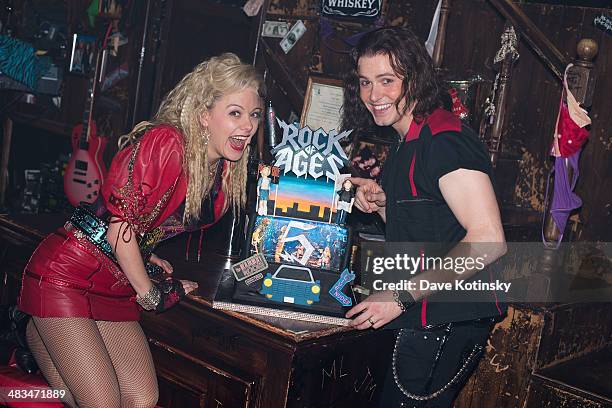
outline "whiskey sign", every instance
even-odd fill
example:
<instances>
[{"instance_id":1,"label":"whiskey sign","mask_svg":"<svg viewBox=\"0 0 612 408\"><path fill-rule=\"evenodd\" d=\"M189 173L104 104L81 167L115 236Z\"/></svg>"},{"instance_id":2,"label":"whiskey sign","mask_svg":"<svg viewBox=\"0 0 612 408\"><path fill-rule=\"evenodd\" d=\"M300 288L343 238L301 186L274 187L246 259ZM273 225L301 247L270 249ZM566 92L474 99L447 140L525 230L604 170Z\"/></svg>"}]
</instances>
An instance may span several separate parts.
<instances>
[{"instance_id":1,"label":"whiskey sign","mask_svg":"<svg viewBox=\"0 0 612 408\"><path fill-rule=\"evenodd\" d=\"M382 0L322 0L322 14L329 17L378 17L380 14Z\"/></svg>"}]
</instances>

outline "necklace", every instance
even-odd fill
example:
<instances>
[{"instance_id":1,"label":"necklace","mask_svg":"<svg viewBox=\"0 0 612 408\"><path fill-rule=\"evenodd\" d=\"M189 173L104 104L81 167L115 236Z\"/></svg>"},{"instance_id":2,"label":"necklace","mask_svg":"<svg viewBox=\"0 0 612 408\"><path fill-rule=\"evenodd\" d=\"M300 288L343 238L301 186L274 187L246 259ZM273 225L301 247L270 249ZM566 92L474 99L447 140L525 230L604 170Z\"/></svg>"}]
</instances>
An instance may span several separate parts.
<instances>
[{"instance_id":1,"label":"necklace","mask_svg":"<svg viewBox=\"0 0 612 408\"><path fill-rule=\"evenodd\" d=\"M212 164L209 163L208 166L209 177L212 178L215 176L219 167L219 163L222 161L220 159Z\"/></svg>"}]
</instances>

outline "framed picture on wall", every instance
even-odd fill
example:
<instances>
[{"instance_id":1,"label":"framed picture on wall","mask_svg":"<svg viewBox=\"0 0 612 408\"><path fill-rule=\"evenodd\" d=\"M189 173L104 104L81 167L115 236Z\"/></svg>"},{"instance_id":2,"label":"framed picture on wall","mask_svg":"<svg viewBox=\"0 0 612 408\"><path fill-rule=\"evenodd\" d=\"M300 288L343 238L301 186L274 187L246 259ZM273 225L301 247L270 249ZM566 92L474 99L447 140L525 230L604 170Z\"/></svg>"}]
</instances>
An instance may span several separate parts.
<instances>
[{"instance_id":1,"label":"framed picture on wall","mask_svg":"<svg viewBox=\"0 0 612 408\"><path fill-rule=\"evenodd\" d=\"M69 69L70 73L85 75L89 75L95 71L96 65L96 38L93 36L75 33L73 35L72 46Z\"/></svg>"},{"instance_id":2,"label":"framed picture on wall","mask_svg":"<svg viewBox=\"0 0 612 408\"><path fill-rule=\"evenodd\" d=\"M342 80L335 78L319 76L310 76L308 82L300 123L301 127L308 126L313 130L322 128L327 132L334 129L339 130L341 123L341 112L344 94L343 84Z\"/></svg>"}]
</instances>

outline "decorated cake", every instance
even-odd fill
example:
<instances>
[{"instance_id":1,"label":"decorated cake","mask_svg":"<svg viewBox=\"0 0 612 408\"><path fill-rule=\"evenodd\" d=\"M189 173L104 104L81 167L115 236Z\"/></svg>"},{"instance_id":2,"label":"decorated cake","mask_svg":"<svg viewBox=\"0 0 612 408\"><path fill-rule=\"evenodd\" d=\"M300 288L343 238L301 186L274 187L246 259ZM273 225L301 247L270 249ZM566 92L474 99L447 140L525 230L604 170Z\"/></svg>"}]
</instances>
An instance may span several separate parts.
<instances>
[{"instance_id":1,"label":"decorated cake","mask_svg":"<svg viewBox=\"0 0 612 408\"><path fill-rule=\"evenodd\" d=\"M278 120L282 133L282 140L273 150L274 161L271 165L261 164L258 169L257 200L254 213L249 224L246 249L244 259L232 267L235 282L231 301L225 301L220 307L290 318L346 325L345 312L355 304L350 284L356 276L347 268L351 251L351 236L349 228L345 225L347 213L351 213L354 200L354 190L347 174L341 174L341 170L349 161L339 142L352 131L337 132L333 130L328 133L321 129L315 130Z\"/></svg>"}]
</instances>

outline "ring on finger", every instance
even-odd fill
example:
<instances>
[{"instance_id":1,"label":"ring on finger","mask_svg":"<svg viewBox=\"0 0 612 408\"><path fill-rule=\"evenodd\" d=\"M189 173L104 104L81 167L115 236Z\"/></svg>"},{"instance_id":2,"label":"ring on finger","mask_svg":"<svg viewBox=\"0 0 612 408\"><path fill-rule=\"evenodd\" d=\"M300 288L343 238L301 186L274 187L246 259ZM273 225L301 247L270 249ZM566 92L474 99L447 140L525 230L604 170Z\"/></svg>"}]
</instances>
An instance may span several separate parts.
<instances>
[{"instance_id":1,"label":"ring on finger","mask_svg":"<svg viewBox=\"0 0 612 408\"><path fill-rule=\"evenodd\" d=\"M374 320L373 322L371 317L370 317L367 319L369 323L373 326L375 324Z\"/></svg>"}]
</instances>

